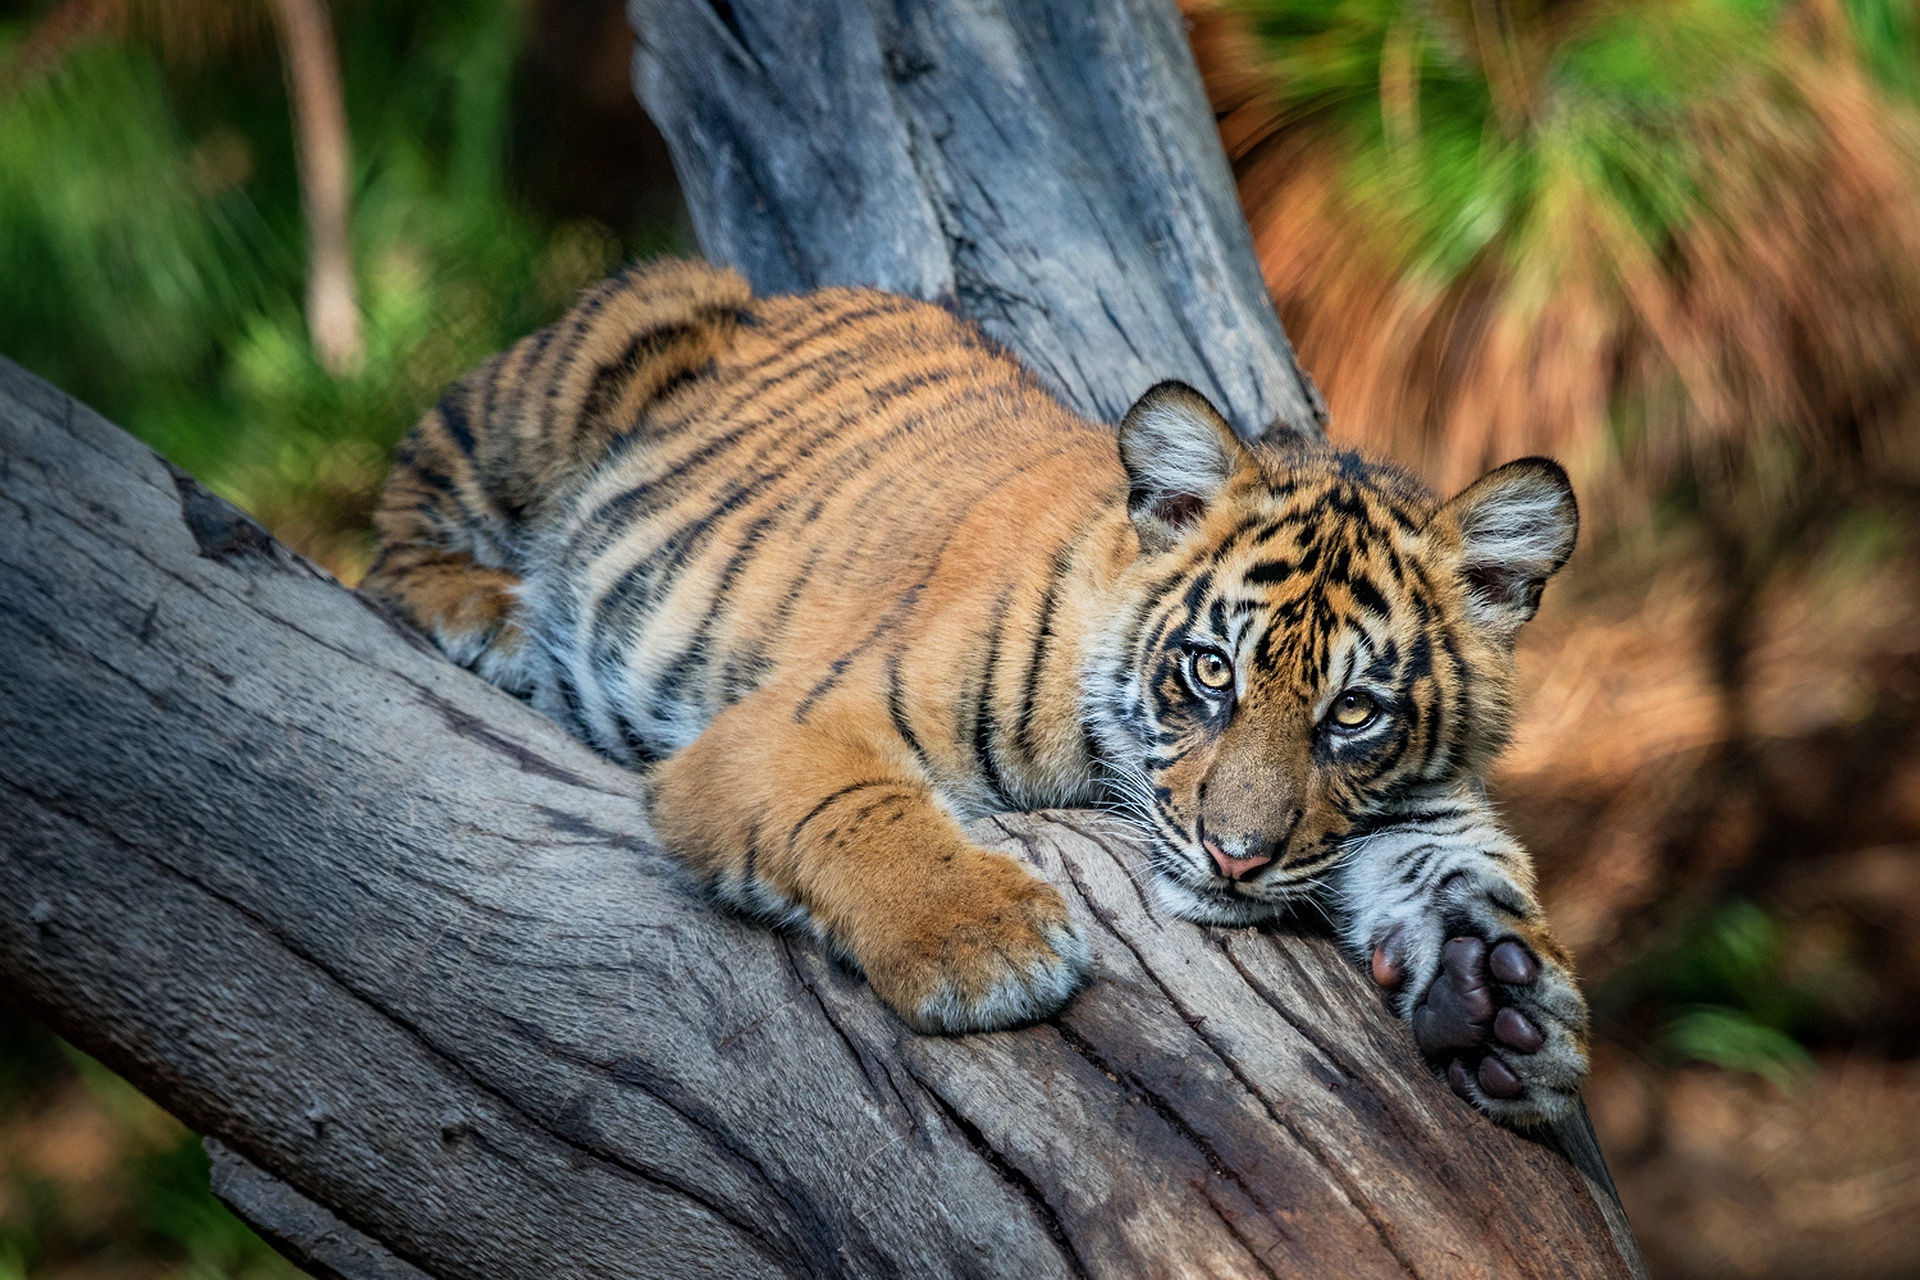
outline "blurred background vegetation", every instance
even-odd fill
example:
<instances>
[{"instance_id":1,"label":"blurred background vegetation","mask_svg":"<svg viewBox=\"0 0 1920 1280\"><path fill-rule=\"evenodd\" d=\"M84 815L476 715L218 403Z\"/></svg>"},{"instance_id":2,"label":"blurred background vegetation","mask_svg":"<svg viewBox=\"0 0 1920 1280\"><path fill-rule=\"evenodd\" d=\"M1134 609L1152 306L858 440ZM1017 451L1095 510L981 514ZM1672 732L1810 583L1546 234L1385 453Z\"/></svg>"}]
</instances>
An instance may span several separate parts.
<instances>
[{"instance_id":1,"label":"blurred background vegetation","mask_svg":"<svg viewBox=\"0 0 1920 1280\"><path fill-rule=\"evenodd\" d=\"M1395 457L1446 489L1511 456L1550 451L1573 467L1589 522L1581 550L1524 642L1527 718L1494 786L1539 857L1551 912L1591 984L1600 1034L1590 1105L1658 1276L1920 1277L1920 286L1920 7L1902 0L1182 0L1269 283L1300 355L1328 395L1336 438ZM0 351L92 402L351 583L368 559L367 518L394 443L449 378L563 310L576 290L629 256L692 248L666 154L626 84L630 40L618 0L0 0ZM210 1198L197 1141L126 1086L22 1017L0 1030L0 1277L294 1275ZM345 130L328 141L329 76Z\"/></svg>"}]
</instances>

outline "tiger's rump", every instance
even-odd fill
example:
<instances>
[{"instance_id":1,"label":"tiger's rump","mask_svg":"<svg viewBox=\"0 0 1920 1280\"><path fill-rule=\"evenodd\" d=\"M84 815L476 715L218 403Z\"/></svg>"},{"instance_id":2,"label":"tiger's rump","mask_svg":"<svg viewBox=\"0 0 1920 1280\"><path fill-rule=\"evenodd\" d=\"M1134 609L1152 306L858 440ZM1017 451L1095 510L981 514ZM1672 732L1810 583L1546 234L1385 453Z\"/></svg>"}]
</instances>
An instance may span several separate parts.
<instances>
[{"instance_id":1,"label":"tiger's rump","mask_svg":"<svg viewBox=\"0 0 1920 1280\"><path fill-rule=\"evenodd\" d=\"M1087 530L1123 483L1106 434L1065 412L1006 355L941 309L870 290L838 290L750 303L724 352L619 433L523 550L522 622L538 639L534 702L611 756L645 768L687 747L727 706L784 681L793 715L804 720L844 689L884 682L892 728L911 754L973 812L1083 797L1088 769L1081 736L1052 732L1078 660L1048 661L1054 643L1062 560L1117 550Z\"/></svg>"}]
</instances>

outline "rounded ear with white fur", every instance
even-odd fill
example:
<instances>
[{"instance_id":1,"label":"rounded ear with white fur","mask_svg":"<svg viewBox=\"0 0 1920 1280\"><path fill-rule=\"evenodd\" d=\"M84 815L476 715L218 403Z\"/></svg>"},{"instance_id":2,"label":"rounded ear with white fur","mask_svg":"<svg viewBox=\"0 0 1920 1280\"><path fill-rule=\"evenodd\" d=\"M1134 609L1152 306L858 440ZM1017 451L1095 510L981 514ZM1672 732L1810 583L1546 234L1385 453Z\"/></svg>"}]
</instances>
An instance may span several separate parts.
<instances>
[{"instance_id":1,"label":"rounded ear with white fur","mask_svg":"<svg viewBox=\"0 0 1920 1280\"><path fill-rule=\"evenodd\" d=\"M1199 518L1244 459L1244 447L1225 420L1202 393L1179 381L1164 381L1149 389L1130 409L1119 427L1120 454L1129 479L1128 509L1144 551L1157 552L1171 547Z\"/></svg>"},{"instance_id":2,"label":"rounded ear with white fur","mask_svg":"<svg viewBox=\"0 0 1920 1280\"><path fill-rule=\"evenodd\" d=\"M1575 546L1579 523L1577 504L1566 471L1551 459L1532 457L1509 463L1487 474L1448 502L1443 510L1456 520L1462 543L1461 575L1469 592L1469 611L1474 620L1509 639L1536 613L1545 581L1563 566Z\"/></svg>"}]
</instances>

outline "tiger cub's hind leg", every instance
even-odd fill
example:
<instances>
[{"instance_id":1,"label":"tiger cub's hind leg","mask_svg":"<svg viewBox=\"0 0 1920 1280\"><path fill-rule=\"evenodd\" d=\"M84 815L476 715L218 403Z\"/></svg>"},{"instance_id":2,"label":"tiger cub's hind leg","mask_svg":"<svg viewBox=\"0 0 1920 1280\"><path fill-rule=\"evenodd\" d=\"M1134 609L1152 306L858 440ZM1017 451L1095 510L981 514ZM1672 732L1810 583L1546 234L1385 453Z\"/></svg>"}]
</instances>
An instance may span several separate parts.
<instances>
[{"instance_id":1,"label":"tiger cub's hind leg","mask_svg":"<svg viewBox=\"0 0 1920 1280\"><path fill-rule=\"evenodd\" d=\"M434 642L451 660L476 672L488 681L519 695L531 691L524 670L524 635L516 618L519 578L508 570L480 565L465 553L438 553L412 550L385 557L362 584L362 591L398 613Z\"/></svg>"},{"instance_id":2,"label":"tiger cub's hind leg","mask_svg":"<svg viewBox=\"0 0 1920 1280\"><path fill-rule=\"evenodd\" d=\"M503 566L506 526L476 482L470 458L452 441L444 405L429 412L402 446L375 519L382 550L359 589L428 636L451 659L514 693L528 693L523 630L517 621L519 576Z\"/></svg>"},{"instance_id":3,"label":"tiger cub's hind leg","mask_svg":"<svg viewBox=\"0 0 1920 1280\"><path fill-rule=\"evenodd\" d=\"M654 775L653 816L663 842L700 871L721 898L759 917L809 930L861 969L876 992L912 1027L933 1032L992 1030L1044 1018L1064 1003L1085 977L1087 948L1059 893L1015 858L973 845L913 767L899 743L877 747L849 717L795 724L790 703L763 691L721 714L693 744L661 765Z\"/></svg>"},{"instance_id":4,"label":"tiger cub's hind leg","mask_svg":"<svg viewBox=\"0 0 1920 1280\"><path fill-rule=\"evenodd\" d=\"M589 290L563 320L517 343L456 382L402 443L375 519L382 550L362 589L431 637L448 656L511 691L525 695L533 682L518 599L520 551L603 458L612 438L637 424L658 400L697 377L727 348L751 295L739 275L698 263L663 261L636 267Z\"/></svg>"}]
</instances>

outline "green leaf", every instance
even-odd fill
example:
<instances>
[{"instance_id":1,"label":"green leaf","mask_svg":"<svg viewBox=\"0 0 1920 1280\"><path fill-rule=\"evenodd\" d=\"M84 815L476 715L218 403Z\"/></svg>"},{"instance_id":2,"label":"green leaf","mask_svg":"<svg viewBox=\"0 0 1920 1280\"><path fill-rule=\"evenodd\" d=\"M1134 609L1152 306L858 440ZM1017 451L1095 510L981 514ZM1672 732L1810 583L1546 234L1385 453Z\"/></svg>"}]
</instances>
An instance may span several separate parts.
<instances>
[{"instance_id":1,"label":"green leaf","mask_svg":"<svg viewBox=\"0 0 1920 1280\"><path fill-rule=\"evenodd\" d=\"M1757 1022L1741 1011L1721 1006L1695 1006L1680 1013L1667 1025L1660 1038L1660 1047L1678 1061L1703 1061L1726 1069L1757 1075L1782 1088L1790 1088L1814 1070L1813 1059L1801 1045L1783 1031Z\"/></svg>"}]
</instances>

